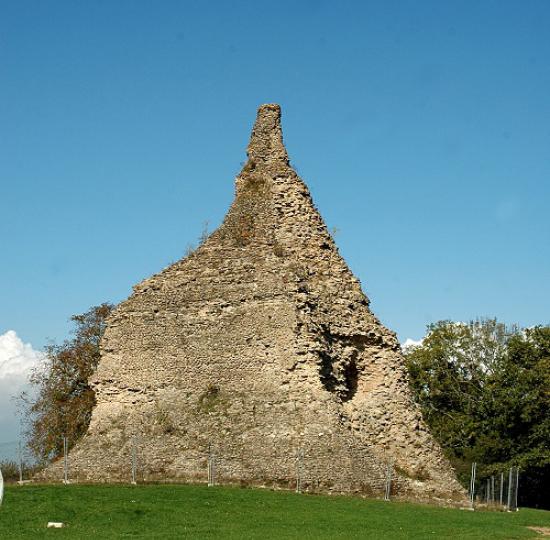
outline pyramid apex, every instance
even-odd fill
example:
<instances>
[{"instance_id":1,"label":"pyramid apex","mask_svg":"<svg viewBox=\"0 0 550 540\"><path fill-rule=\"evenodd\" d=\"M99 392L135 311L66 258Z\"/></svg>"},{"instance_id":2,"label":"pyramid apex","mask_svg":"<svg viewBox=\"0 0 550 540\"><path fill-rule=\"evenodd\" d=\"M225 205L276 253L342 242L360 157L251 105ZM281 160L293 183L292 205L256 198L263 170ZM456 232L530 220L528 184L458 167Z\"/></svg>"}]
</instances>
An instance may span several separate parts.
<instances>
[{"instance_id":1,"label":"pyramid apex","mask_svg":"<svg viewBox=\"0 0 550 540\"><path fill-rule=\"evenodd\" d=\"M275 103L266 103L268 104L263 104L259 106L258 111L258 113L265 110L268 111L278 111L279 117L281 112L281 108L279 104Z\"/></svg>"},{"instance_id":2,"label":"pyramid apex","mask_svg":"<svg viewBox=\"0 0 550 540\"><path fill-rule=\"evenodd\" d=\"M256 165L265 164L276 161L283 161L286 165L288 162L288 156L283 141L281 122L281 107L277 104L263 104L258 108L257 117L251 135L250 141L247 150L248 159L254 161Z\"/></svg>"}]
</instances>

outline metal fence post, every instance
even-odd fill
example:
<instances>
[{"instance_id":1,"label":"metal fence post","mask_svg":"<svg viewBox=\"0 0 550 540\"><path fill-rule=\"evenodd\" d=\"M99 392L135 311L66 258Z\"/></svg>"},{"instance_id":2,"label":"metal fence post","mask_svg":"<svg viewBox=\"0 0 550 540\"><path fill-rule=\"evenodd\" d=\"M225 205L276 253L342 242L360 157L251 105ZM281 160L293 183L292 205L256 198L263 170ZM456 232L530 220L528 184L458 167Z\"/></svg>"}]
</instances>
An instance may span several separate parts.
<instances>
[{"instance_id":1,"label":"metal fence post","mask_svg":"<svg viewBox=\"0 0 550 540\"><path fill-rule=\"evenodd\" d=\"M297 453L296 458L296 493L302 493L302 472L303 466L303 449L300 448Z\"/></svg>"},{"instance_id":2,"label":"metal fence post","mask_svg":"<svg viewBox=\"0 0 550 540\"><path fill-rule=\"evenodd\" d=\"M510 471L508 473L508 504L507 504L505 509L510 510L512 506L512 482L513 470L512 472L513 467L510 467Z\"/></svg>"},{"instance_id":3,"label":"metal fence post","mask_svg":"<svg viewBox=\"0 0 550 540\"><path fill-rule=\"evenodd\" d=\"M212 452L211 465L212 463L212 485L215 486L217 482L217 457L215 453L216 452Z\"/></svg>"},{"instance_id":4,"label":"metal fence post","mask_svg":"<svg viewBox=\"0 0 550 540\"><path fill-rule=\"evenodd\" d=\"M386 501L390 501L392 476L393 463L391 460L387 465L386 474L385 491L385 495L384 500Z\"/></svg>"},{"instance_id":5,"label":"metal fence post","mask_svg":"<svg viewBox=\"0 0 550 540\"><path fill-rule=\"evenodd\" d=\"M516 476L515 495L515 510L518 511L518 501L519 481L519 467L516 467Z\"/></svg>"},{"instance_id":6,"label":"metal fence post","mask_svg":"<svg viewBox=\"0 0 550 540\"><path fill-rule=\"evenodd\" d=\"M215 485L215 457L211 445L209 445L208 450L208 486L211 487Z\"/></svg>"},{"instance_id":7,"label":"metal fence post","mask_svg":"<svg viewBox=\"0 0 550 540\"><path fill-rule=\"evenodd\" d=\"M21 440L19 440L18 444L19 464L19 484L23 484L23 466L22 449Z\"/></svg>"},{"instance_id":8,"label":"metal fence post","mask_svg":"<svg viewBox=\"0 0 550 540\"><path fill-rule=\"evenodd\" d=\"M504 480L504 474L505 473L501 472L500 477L500 486L499 495L499 503L502 507L503 504Z\"/></svg>"},{"instance_id":9,"label":"metal fence post","mask_svg":"<svg viewBox=\"0 0 550 540\"><path fill-rule=\"evenodd\" d=\"M65 435L63 438L64 465L64 477L63 481L64 485L69 483L68 478L68 439Z\"/></svg>"},{"instance_id":10,"label":"metal fence post","mask_svg":"<svg viewBox=\"0 0 550 540\"><path fill-rule=\"evenodd\" d=\"M135 437L136 436L132 437L131 456L131 476L132 478L131 483L134 485L138 484L137 483L137 453Z\"/></svg>"},{"instance_id":11,"label":"metal fence post","mask_svg":"<svg viewBox=\"0 0 550 540\"><path fill-rule=\"evenodd\" d=\"M476 462L473 462L472 465L471 470L470 491L470 503L472 508L474 508L475 498L475 490L476 468Z\"/></svg>"}]
</instances>

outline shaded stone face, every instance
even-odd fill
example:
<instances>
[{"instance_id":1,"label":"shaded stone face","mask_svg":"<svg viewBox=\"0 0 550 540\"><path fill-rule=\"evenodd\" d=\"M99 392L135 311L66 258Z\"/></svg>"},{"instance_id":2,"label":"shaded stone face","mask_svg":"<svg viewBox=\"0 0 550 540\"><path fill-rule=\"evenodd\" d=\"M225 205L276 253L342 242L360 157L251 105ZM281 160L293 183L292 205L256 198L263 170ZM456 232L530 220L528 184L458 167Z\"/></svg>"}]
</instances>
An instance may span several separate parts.
<instances>
[{"instance_id":1,"label":"shaded stone face","mask_svg":"<svg viewBox=\"0 0 550 540\"><path fill-rule=\"evenodd\" d=\"M292 487L299 467L303 489L382 494L387 463L395 465L394 493L422 498L463 498L463 493L447 461L427 430L409 390L401 352L395 334L384 327L369 310L369 301L347 266L312 201L308 189L290 165L282 137L279 105L261 105L247 151L249 159L236 179L236 197L222 225L194 253L134 287L134 293L112 313L102 344L102 359L92 381L98 402L87 434L71 453L71 474L83 480L127 480L133 443L138 446L140 476L150 480L193 480L206 478L206 456L209 451L217 456L217 481ZM46 474L55 475L55 466Z\"/></svg>"}]
</instances>

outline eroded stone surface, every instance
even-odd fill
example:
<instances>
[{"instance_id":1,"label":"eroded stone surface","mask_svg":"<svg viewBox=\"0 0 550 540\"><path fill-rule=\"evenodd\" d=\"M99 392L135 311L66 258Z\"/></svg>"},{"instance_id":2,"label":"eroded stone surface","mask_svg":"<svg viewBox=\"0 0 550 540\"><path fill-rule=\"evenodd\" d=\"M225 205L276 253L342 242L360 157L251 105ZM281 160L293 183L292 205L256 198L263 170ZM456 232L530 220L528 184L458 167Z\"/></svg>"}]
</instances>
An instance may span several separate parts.
<instances>
[{"instance_id":1,"label":"eroded stone surface","mask_svg":"<svg viewBox=\"0 0 550 540\"><path fill-rule=\"evenodd\" d=\"M368 299L347 266L312 201L308 189L289 164L282 138L279 105L264 105L259 109L248 150L248 161L236 180L236 197L222 225L194 253L134 287L134 293L112 313L102 344L102 359L93 380L98 402L87 434L71 453L71 477L86 480L129 480L132 439L138 442L138 477L150 480L205 480L208 448L215 454L217 481L292 487L300 467L303 489L382 494L387 463L393 460L398 476L392 489L399 495L426 498L462 499L463 493L440 449L429 434L409 391L401 352L395 334L384 327L370 311ZM47 475L58 475L59 463L48 470ZM304 458L296 461L296 454L301 448Z\"/></svg>"}]
</instances>

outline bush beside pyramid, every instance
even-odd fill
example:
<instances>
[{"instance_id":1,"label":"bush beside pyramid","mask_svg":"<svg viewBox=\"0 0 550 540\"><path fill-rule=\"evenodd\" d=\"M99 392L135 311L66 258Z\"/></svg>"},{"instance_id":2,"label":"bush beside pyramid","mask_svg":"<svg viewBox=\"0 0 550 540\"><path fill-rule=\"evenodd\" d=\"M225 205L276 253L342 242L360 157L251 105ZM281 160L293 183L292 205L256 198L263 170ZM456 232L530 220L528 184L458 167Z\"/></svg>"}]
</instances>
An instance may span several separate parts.
<instances>
[{"instance_id":1,"label":"bush beside pyramid","mask_svg":"<svg viewBox=\"0 0 550 540\"><path fill-rule=\"evenodd\" d=\"M464 494L442 452L429 433L411 396L396 334L386 329L369 310L369 301L346 264L313 203L307 187L290 166L282 137L279 105L260 106L248 149L248 160L236 180L236 197L222 225L192 254L134 287L133 295L119 305L111 317L102 342L102 358L92 382L98 399L88 432L70 454L70 477L83 481L129 481L133 446L140 480L195 481L207 479L207 454L213 455L217 482L293 488L299 478L304 490L382 494L388 462L394 465L393 491L397 496L430 499L463 500ZM46 470L46 476L59 478L59 462Z\"/></svg>"}]
</instances>

